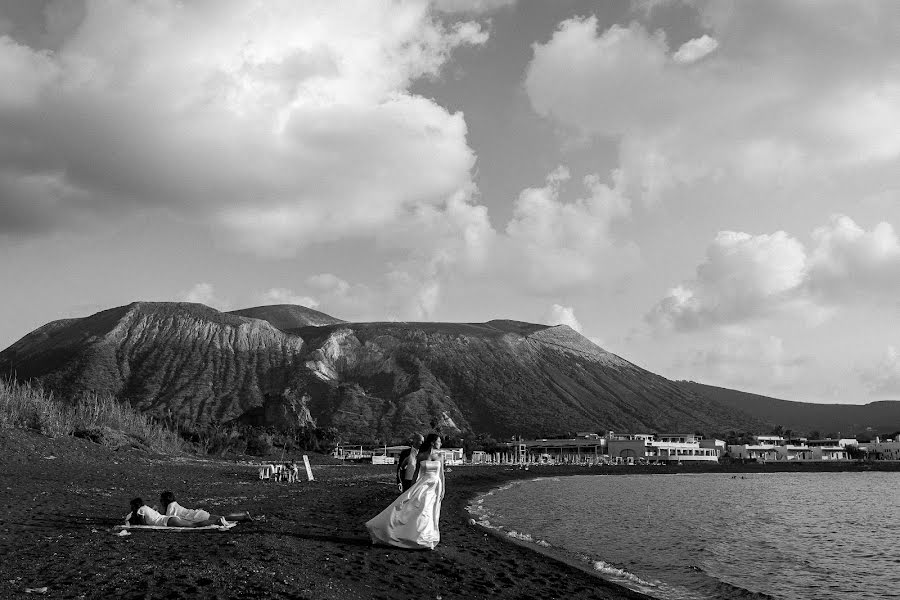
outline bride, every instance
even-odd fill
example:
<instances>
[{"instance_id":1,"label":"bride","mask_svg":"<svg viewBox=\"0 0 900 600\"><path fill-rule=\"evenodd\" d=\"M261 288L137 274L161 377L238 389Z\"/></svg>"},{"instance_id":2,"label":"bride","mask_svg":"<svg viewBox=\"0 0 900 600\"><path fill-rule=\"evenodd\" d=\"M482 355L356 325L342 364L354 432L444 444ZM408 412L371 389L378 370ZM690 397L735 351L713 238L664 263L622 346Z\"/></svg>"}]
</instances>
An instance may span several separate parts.
<instances>
[{"instance_id":1,"label":"bride","mask_svg":"<svg viewBox=\"0 0 900 600\"><path fill-rule=\"evenodd\" d=\"M381 543L406 548L424 548L433 549L440 541L439 522L441 504L444 494L444 476L443 465L437 452L441 446L441 438L436 433L430 433L425 439L418 452L415 480L414 484L378 515L367 522L366 526L373 543Z\"/></svg>"}]
</instances>

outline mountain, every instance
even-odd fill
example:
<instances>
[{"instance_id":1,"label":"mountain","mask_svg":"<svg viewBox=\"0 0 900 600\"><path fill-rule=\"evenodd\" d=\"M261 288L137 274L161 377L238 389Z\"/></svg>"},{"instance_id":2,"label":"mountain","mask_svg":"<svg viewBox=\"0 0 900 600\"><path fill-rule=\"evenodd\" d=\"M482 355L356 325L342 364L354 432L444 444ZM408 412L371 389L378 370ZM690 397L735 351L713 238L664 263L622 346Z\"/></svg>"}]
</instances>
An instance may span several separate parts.
<instances>
[{"instance_id":1,"label":"mountain","mask_svg":"<svg viewBox=\"0 0 900 600\"><path fill-rule=\"evenodd\" d=\"M685 390L701 395L720 404L745 412L767 422L804 434L817 431L824 435L837 434L848 436L863 432L878 433L889 433L900 431L900 401L880 401L862 405L826 404L806 403L773 398L725 388L716 387L688 381L678 382Z\"/></svg>"},{"instance_id":2,"label":"mountain","mask_svg":"<svg viewBox=\"0 0 900 600\"><path fill-rule=\"evenodd\" d=\"M87 317L49 323L0 352L0 372L14 374L17 379L35 379L66 397L86 390L112 394L138 408L206 422L239 419L256 422L272 414L309 414L321 426L335 426L345 440L392 441L439 424L446 430L507 435L543 436L572 431L718 431L730 428L767 429L762 421L699 395L604 350L566 326L550 326L501 320L484 323L348 323L302 307L261 307L226 314L199 304L138 302ZM308 324L312 319L333 321L327 324Z\"/></svg>"},{"instance_id":3,"label":"mountain","mask_svg":"<svg viewBox=\"0 0 900 600\"><path fill-rule=\"evenodd\" d=\"M344 321L323 313L303 306L282 304L263 306L232 311L229 313L237 316L265 320L278 329L283 330L294 329L309 326L322 326L343 323Z\"/></svg>"}]
</instances>

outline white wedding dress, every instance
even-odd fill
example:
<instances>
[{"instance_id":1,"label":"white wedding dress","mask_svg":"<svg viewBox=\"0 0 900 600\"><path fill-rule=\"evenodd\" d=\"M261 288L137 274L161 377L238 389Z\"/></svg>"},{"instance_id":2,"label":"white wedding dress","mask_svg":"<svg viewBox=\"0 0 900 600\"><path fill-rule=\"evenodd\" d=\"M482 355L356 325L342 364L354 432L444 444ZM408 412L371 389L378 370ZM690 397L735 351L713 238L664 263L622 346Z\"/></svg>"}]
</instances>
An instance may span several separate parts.
<instances>
[{"instance_id":1,"label":"white wedding dress","mask_svg":"<svg viewBox=\"0 0 900 600\"><path fill-rule=\"evenodd\" d=\"M440 542L439 522L441 503L444 493L444 480L441 461L423 460L420 464L420 473L415 483L377 516L367 522L366 526L373 543L381 543L406 548L425 548L432 549Z\"/></svg>"}]
</instances>

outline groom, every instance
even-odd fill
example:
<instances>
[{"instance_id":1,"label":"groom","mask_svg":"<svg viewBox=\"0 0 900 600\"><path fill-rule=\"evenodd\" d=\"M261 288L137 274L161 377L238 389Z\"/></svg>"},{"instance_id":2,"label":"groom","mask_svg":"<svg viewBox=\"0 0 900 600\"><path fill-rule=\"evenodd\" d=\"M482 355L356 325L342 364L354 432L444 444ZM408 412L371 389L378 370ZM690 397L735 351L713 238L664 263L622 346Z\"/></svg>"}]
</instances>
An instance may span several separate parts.
<instances>
[{"instance_id":1,"label":"groom","mask_svg":"<svg viewBox=\"0 0 900 600\"><path fill-rule=\"evenodd\" d=\"M424 441L423 435L417 433L410 436L410 448L403 451L399 456L396 474L399 492L407 491L414 483L413 479L415 475L416 462L416 458L419 448Z\"/></svg>"}]
</instances>

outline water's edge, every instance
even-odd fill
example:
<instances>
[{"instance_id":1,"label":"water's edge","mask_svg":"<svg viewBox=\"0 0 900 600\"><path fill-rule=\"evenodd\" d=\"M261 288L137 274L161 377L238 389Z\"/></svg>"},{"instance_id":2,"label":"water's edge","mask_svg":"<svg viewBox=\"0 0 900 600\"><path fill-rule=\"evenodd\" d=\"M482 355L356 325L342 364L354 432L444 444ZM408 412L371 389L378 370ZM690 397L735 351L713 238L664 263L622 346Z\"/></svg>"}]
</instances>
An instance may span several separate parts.
<instances>
[{"instance_id":1,"label":"water's edge","mask_svg":"<svg viewBox=\"0 0 900 600\"><path fill-rule=\"evenodd\" d=\"M498 487L473 495L465 506L466 511L470 519L470 524L499 539L537 553L545 557L578 569L627 593L628 597L652 600L669 597L670 583L663 581L648 581L633 573L607 562L600 556L593 556L574 550L559 546L554 546L545 540L534 538L530 532L518 531L507 526L490 523L487 511L481 508L485 498L518 486L540 481L557 481L585 477L602 477L611 475L607 473L580 473L565 475L552 475L509 481ZM744 598L748 600L771 600L772 597L764 593L756 592L713 578L717 585L716 597L729 598Z\"/></svg>"},{"instance_id":2,"label":"water's edge","mask_svg":"<svg viewBox=\"0 0 900 600\"><path fill-rule=\"evenodd\" d=\"M501 492L514 486L547 479L558 479L558 475L511 481L490 490L477 493L468 499L465 507L471 524L488 534L498 539L538 554L543 557L577 569L604 583L620 589L625 597L637 600L656 600L644 590L641 584L652 585L623 570L617 569L600 560L559 547L555 547L543 540L534 540L529 534L525 534L500 526L494 526L477 511L485 497ZM579 477L597 475L584 473L568 475L563 477Z\"/></svg>"}]
</instances>

